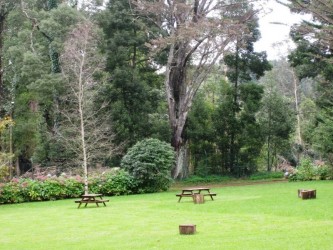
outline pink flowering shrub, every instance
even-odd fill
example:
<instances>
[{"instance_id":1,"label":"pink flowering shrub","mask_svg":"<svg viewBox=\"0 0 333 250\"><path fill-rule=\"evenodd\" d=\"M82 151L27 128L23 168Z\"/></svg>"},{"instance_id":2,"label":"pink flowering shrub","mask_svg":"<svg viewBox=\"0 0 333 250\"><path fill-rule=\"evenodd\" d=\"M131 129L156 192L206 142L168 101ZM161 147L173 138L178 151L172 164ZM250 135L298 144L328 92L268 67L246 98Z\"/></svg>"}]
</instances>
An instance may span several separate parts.
<instances>
[{"instance_id":1,"label":"pink flowering shrub","mask_svg":"<svg viewBox=\"0 0 333 250\"><path fill-rule=\"evenodd\" d=\"M38 201L53 200L67 198L71 198L78 197L83 194L84 187L82 183L77 181L73 178L53 177L44 177L40 176L36 179L22 178L14 178L9 182L0 184L0 204L13 203L27 202L32 201Z\"/></svg>"},{"instance_id":2,"label":"pink flowering shrub","mask_svg":"<svg viewBox=\"0 0 333 250\"><path fill-rule=\"evenodd\" d=\"M10 182L4 183L0 183L0 204L15 203L37 201L41 201L80 197L84 192L84 178L78 175L73 177L64 175L57 177L37 175L35 179L27 178L13 178ZM133 177L123 170L97 175L89 179L89 189L90 193L101 193L105 195L121 195L135 193L136 185Z\"/></svg>"}]
</instances>

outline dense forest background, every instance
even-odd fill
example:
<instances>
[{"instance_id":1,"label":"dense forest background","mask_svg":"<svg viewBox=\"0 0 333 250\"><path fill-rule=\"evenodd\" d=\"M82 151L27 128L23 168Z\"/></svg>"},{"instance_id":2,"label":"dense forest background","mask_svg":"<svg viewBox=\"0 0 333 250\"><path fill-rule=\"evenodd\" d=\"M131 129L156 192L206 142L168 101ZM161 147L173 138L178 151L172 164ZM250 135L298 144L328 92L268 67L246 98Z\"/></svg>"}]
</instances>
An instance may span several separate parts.
<instances>
[{"instance_id":1,"label":"dense forest background","mask_svg":"<svg viewBox=\"0 0 333 250\"><path fill-rule=\"evenodd\" d=\"M311 13L314 20L295 25L290 32L297 47L287 58L269 62L265 52L255 52L253 46L260 38L257 15L262 9L253 7L249 1L178 1L142 1L112 0L106 4L102 1L44 0L0 0L0 178L9 178L23 174L35 168L55 167L59 173L98 167L119 167L122 158L132 146L146 138L155 138L173 145L177 158L172 173L172 178L184 178L190 175L227 175L241 177L260 171L293 171L305 157L318 164L333 165L333 79L332 48L333 2L326 0L303 1L293 0L287 4L296 13Z\"/></svg>"}]
</instances>

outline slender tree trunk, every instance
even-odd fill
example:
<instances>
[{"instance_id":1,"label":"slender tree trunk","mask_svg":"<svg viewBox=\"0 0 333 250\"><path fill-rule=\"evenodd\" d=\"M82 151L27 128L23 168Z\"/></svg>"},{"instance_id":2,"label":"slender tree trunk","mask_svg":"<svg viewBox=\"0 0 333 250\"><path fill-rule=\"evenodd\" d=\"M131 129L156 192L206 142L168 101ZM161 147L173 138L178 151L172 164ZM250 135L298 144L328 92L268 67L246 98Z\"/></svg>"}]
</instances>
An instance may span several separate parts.
<instances>
[{"instance_id":1,"label":"slender tree trunk","mask_svg":"<svg viewBox=\"0 0 333 250\"><path fill-rule=\"evenodd\" d=\"M268 128L267 132L268 130L267 143L267 171L270 172L271 170L271 108L269 105L268 116Z\"/></svg>"},{"instance_id":2,"label":"slender tree trunk","mask_svg":"<svg viewBox=\"0 0 333 250\"><path fill-rule=\"evenodd\" d=\"M83 67L85 63L85 56L83 52L80 68L78 83L78 100L80 119L80 125L81 141L82 155L83 159L84 179L84 190L85 194L89 194L88 181L88 177L87 150L85 138L85 132L84 115L84 111L83 102L85 97L84 96L83 75Z\"/></svg>"},{"instance_id":3,"label":"slender tree trunk","mask_svg":"<svg viewBox=\"0 0 333 250\"><path fill-rule=\"evenodd\" d=\"M89 193L88 184L88 175L87 156L86 148L85 135L85 127L84 120L82 102L82 98L79 102L80 123L81 139L81 143L83 160L84 178L84 190L85 194L87 194ZM81 93L80 92L81 99L83 94L81 91L80 91Z\"/></svg>"},{"instance_id":4,"label":"slender tree trunk","mask_svg":"<svg viewBox=\"0 0 333 250\"><path fill-rule=\"evenodd\" d=\"M239 71L239 48L238 44L239 42L237 39L236 46L236 52L235 71L235 77L236 75L234 86L234 98L233 102L232 115L235 122L236 120L236 115L238 107L238 91ZM237 173L238 176L240 176L239 168L235 169L235 160L236 156L235 143L235 137L236 137L235 133L235 129L231 129L230 142L230 160L229 165L231 173Z\"/></svg>"},{"instance_id":5,"label":"slender tree trunk","mask_svg":"<svg viewBox=\"0 0 333 250\"><path fill-rule=\"evenodd\" d=\"M3 100L4 96L3 76L4 71L3 58L3 39L5 26L4 24L6 17L6 13L0 13L0 100Z\"/></svg>"},{"instance_id":6,"label":"slender tree trunk","mask_svg":"<svg viewBox=\"0 0 333 250\"><path fill-rule=\"evenodd\" d=\"M16 175L19 176L21 175L21 172L19 163L19 159L17 156L15 164L16 170Z\"/></svg>"},{"instance_id":7,"label":"slender tree trunk","mask_svg":"<svg viewBox=\"0 0 333 250\"><path fill-rule=\"evenodd\" d=\"M299 105L298 90L298 79L294 71L292 71L293 76L294 90L295 105L297 121L296 134L296 143L299 143L297 144L302 145L303 144L301 134L301 121Z\"/></svg>"},{"instance_id":8,"label":"slender tree trunk","mask_svg":"<svg viewBox=\"0 0 333 250\"><path fill-rule=\"evenodd\" d=\"M9 168L10 166L9 176L11 180L13 177L13 173L14 169L13 164L13 130L12 126L14 125L10 124L9 127L9 141L10 161ZM12 118L12 113L11 115L11 120Z\"/></svg>"}]
</instances>

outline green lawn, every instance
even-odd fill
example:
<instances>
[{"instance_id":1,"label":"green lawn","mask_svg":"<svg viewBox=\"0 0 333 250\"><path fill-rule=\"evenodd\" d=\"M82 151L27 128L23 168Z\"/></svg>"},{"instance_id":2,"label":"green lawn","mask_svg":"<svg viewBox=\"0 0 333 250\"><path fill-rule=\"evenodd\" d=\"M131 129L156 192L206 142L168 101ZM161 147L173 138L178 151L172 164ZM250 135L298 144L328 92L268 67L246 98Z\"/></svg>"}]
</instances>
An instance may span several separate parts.
<instances>
[{"instance_id":1,"label":"green lawn","mask_svg":"<svg viewBox=\"0 0 333 250\"><path fill-rule=\"evenodd\" d=\"M102 206L98 208L93 204L88 204L87 208L77 209L77 204L72 200L26 203L0 206L0 249L15 250L41 249L45 250L54 249L96 249L100 250L109 249L123 250L138 249L187 249L191 250L200 249L245 249L287 249L316 250L333 249L333 181L328 181L317 182L277 183L227 187L215 187L211 189L218 194L214 201L210 201L207 196L205 204L193 204L189 198L183 198L179 204L175 195L179 191L171 191L162 193L116 197L110 197L106 207ZM317 199L302 200L296 196L299 188L317 189ZM185 223L192 223L197 225L197 233L193 235L179 235L178 226Z\"/></svg>"}]
</instances>

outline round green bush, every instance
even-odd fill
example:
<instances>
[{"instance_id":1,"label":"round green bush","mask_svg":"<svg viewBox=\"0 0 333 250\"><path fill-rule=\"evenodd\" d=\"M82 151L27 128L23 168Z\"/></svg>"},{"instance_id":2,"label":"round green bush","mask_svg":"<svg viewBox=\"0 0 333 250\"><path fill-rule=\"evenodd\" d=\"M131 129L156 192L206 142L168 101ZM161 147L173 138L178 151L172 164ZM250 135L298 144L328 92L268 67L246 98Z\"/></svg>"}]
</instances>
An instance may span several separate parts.
<instances>
[{"instance_id":1,"label":"round green bush","mask_svg":"<svg viewBox=\"0 0 333 250\"><path fill-rule=\"evenodd\" d=\"M121 169L115 173L110 173L105 176L105 181L103 186L102 187L101 191L103 194L112 195L127 195L132 193L136 188L136 183L133 177L128 172Z\"/></svg>"},{"instance_id":2,"label":"round green bush","mask_svg":"<svg viewBox=\"0 0 333 250\"><path fill-rule=\"evenodd\" d=\"M134 178L137 183L138 193L147 193L167 190L172 181L171 176L171 170L175 162L175 154L173 148L168 144L157 139L146 139L137 143L131 148L128 151L121 161L121 167L128 171Z\"/></svg>"},{"instance_id":3,"label":"round green bush","mask_svg":"<svg viewBox=\"0 0 333 250\"><path fill-rule=\"evenodd\" d=\"M116 196L121 195L126 195L134 193L136 189L136 183L132 175L122 169L117 169L117 170L106 173L91 179L89 185L90 192L95 193L100 193L104 195Z\"/></svg>"}]
</instances>

